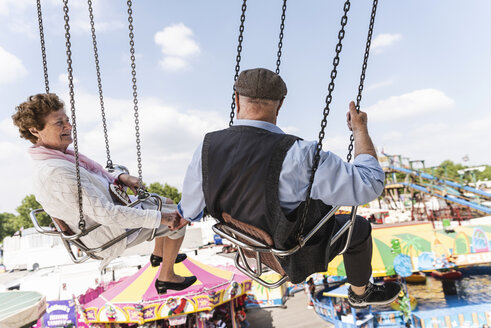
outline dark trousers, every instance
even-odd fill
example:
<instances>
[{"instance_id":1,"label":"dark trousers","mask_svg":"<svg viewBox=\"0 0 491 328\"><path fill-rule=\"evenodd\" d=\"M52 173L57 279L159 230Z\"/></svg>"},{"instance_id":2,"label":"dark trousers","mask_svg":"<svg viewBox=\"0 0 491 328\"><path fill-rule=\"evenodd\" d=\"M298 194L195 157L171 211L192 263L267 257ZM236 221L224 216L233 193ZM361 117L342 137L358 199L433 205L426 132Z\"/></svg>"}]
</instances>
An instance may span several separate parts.
<instances>
[{"instance_id":1,"label":"dark trousers","mask_svg":"<svg viewBox=\"0 0 491 328\"><path fill-rule=\"evenodd\" d=\"M371 226L368 220L360 216L356 216L354 229L352 235L350 244L343 256L346 273L348 282L355 286L363 286L367 284L372 272L371 262L372 256L372 249ZM347 231L341 235L341 237L330 247L330 261L342 251L346 243L347 237ZM350 215L343 215L335 215L335 222L333 230L333 235L339 230L350 217Z\"/></svg>"}]
</instances>

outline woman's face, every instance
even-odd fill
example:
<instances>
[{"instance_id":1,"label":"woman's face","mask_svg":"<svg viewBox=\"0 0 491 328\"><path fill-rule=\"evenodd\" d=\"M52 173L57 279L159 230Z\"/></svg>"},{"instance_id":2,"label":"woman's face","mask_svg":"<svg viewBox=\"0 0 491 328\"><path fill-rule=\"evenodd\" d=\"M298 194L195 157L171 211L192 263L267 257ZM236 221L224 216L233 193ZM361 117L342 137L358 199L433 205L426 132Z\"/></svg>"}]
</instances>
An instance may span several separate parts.
<instances>
[{"instance_id":1,"label":"woman's face","mask_svg":"<svg viewBox=\"0 0 491 328\"><path fill-rule=\"evenodd\" d=\"M61 110L53 111L44 118L45 122L45 126L41 131L34 128L28 129L32 134L38 138L36 145L65 152L67 148L72 142L73 140L71 135L72 127L64 109L59 109Z\"/></svg>"}]
</instances>

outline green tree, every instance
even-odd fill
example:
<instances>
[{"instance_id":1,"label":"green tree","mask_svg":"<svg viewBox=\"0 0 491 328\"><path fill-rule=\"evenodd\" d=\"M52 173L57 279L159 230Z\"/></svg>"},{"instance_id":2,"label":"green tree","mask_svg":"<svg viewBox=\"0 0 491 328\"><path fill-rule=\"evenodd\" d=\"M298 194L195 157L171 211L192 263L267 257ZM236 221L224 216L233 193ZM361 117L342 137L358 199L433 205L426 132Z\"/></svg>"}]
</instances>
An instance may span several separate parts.
<instances>
[{"instance_id":1,"label":"green tree","mask_svg":"<svg viewBox=\"0 0 491 328\"><path fill-rule=\"evenodd\" d=\"M434 169L434 174L439 177L446 178L454 180L459 180L460 174L459 176L458 170L464 169L465 167L461 164L455 164L453 161L449 160L444 160L439 166Z\"/></svg>"},{"instance_id":2,"label":"green tree","mask_svg":"<svg viewBox=\"0 0 491 328\"><path fill-rule=\"evenodd\" d=\"M459 181L466 183L476 182L472 180L491 180L491 166L487 165L477 165L480 166L485 166L485 170L482 172L476 171L468 172L462 176L457 172L460 170L468 168L468 167L461 164L455 163L449 160L445 160L438 166L434 167L430 169L426 169L427 172L441 178L454 180Z\"/></svg>"},{"instance_id":3,"label":"green tree","mask_svg":"<svg viewBox=\"0 0 491 328\"><path fill-rule=\"evenodd\" d=\"M179 191L176 187L169 186L166 182L163 186L162 184L158 182L154 182L149 185L148 190L151 193L155 193L161 196L171 199L177 204L181 199L182 194Z\"/></svg>"},{"instance_id":4,"label":"green tree","mask_svg":"<svg viewBox=\"0 0 491 328\"><path fill-rule=\"evenodd\" d=\"M28 228L33 226L32 222L30 218L30 213L32 210L42 208L35 198L32 194L25 197L22 201L20 206L15 209L20 214L16 218L16 227L17 231L20 227ZM44 213L37 215L38 222L42 226L46 226L50 225L52 221L48 215Z\"/></svg>"},{"instance_id":5,"label":"green tree","mask_svg":"<svg viewBox=\"0 0 491 328\"><path fill-rule=\"evenodd\" d=\"M476 179L479 180L491 180L491 166L485 165L486 169L482 172L477 171L476 174Z\"/></svg>"},{"instance_id":6,"label":"green tree","mask_svg":"<svg viewBox=\"0 0 491 328\"><path fill-rule=\"evenodd\" d=\"M2 242L5 237L13 235L13 234L16 230L14 227L15 219L15 215L10 213L0 213L0 243L3 243Z\"/></svg>"}]
</instances>

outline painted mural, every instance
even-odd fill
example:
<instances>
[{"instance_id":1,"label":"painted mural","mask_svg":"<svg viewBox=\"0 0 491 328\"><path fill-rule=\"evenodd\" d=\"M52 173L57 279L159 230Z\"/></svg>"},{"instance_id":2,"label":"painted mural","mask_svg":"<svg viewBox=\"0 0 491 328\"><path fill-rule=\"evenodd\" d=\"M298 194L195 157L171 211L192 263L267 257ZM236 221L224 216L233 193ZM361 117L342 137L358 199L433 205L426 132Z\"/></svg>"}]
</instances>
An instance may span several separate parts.
<instances>
[{"instance_id":1,"label":"painted mural","mask_svg":"<svg viewBox=\"0 0 491 328\"><path fill-rule=\"evenodd\" d=\"M372 230L373 248L372 268L374 276L388 276L396 274L394 266L394 261L399 254L408 255L410 262L411 271L429 271L446 268L479 264L491 263L491 223L487 225L466 225L455 227L451 229L433 229L432 224L428 223L412 224L393 227L376 227ZM330 264L327 272L331 275L345 275L344 263L339 255Z\"/></svg>"}]
</instances>

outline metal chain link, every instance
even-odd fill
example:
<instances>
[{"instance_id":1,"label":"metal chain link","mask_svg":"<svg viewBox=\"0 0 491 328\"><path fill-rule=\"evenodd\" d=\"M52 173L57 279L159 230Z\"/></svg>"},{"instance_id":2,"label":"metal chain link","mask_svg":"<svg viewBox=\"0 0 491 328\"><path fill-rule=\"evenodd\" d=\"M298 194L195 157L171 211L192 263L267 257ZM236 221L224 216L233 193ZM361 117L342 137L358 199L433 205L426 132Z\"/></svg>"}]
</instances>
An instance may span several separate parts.
<instances>
[{"instance_id":1,"label":"metal chain link","mask_svg":"<svg viewBox=\"0 0 491 328\"><path fill-rule=\"evenodd\" d=\"M276 74L279 74L280 72L281 59L283 43L284 29L285 23L284 25L286 15L286 11L287 5L286 7L287 0L284 0L283 2L281 20L279 38L277 55L276 68Z\"/></svg>"},{"instance_id":2,"label":"metal chain link","mask_svg":"<svg viewBox=\"0 0 491 328\"><path fill-rule=\"evenodd\" d=\"M92 1L88 0L88 7L92 38L93 47L97 78L98 89L99 93L102 121L104 134L106 153L107 160L106 165L106 169L113 169L113 164L110 156L110 152L106 120L104 102L102 87L100 68L96 36L94 18L93 12Z\"/></svg>"},{"instance_id":3,"label":"metal chain link","mask_svg":"<svg viewBox=\"0 0 491 328\"><path fill-rule=\"evenodd\" d=\"M80 179L79 154L78 151L78 142L76 121L74 91L73 76L71 52L70 32L69 17L68 0L63 0L64 5L63 7L65 24L64 25L65 31L66 45L67 65L68 69L69 90L70 102L72 125L72 129L74 144L75 166L76 170L77 184L78 195L79 213L79 221L78 226L82 233L85 233L86 221L85 223L82 207L83 209L82 198L82 191Z\"/></svg>"},{"instance_id":4,"label":"metal chain link","mask_svg":"<svg viewBox=\"0 0 491 328\"><path fill-rule=\"evenodd\" d=\"M138 195L139 198L146 198L148 194L143 187L142 171L141 154L140 138L139 117L138 109L137 88L135 56L134 41L134 36L133 29L134 31L132 14L133 12L131 7L132 5L132 0L127 0L128 10L128 16L130 45L131 71L132 78L133 100L134 108L135 126L136 146L137 154L138 176L139 180Z\"/></svg>"},{"instance_id":5,"label":"metal chain link","mask_svg":"<svg viewBox=\"0 0 491 328\"><path fill-rule=\"evenodd\" d=\"M358 93L357 97L356 106L355 105L358 114L360 109L360 104L362 97L362 93L364 85L365 76L369 55L370 48L374 25L378 0L374 0L373 2L369 27L366 45L365 50L364 57L360 79L360 83L358 89ZM350 143L348 149L347 162L351 162L353 148L354 138L353 134L351 134L350 139Z\"/></svg>"},{"instance_id":6,"label":"metal chain link","mask_svg":"<svg viewBox=\"0 0 491 328\"><path fill-rule=\"evenodd\" d=\"M44 32L42 16L41 4L41 0L37 0L37 9L39 28L42 57L44 76L45 88L47 95L50 91L49 86L48 71L47 64L45 44L44 36Z\"/></svg>"},{"instance_id":7,"label":"metal chain link","mask_svg":"<svg viewBox=\"0 0 491 328\"><path fill-rule=\"evenodd\" d=\"M243 36L244 29L245 15L247 7L247 0L243 0L243 3L241 9L242 10L240 19L241 23L239 29L239 33L237 51L236 62L235 69L234 82L236 81L239 75L240 67L241 56ZM232 101L231 106L230 119L229 126L232 126L235 114L235 106L236 108L235 99L235 84L233 87Z\"/></svg>"},{"instance_id":8,"label":"metal chain link","mask_svg":"<svg viewBox=\"0 0 491 328\"><path fill-rule=\"evenodd\" d=\"M326 105L323 111L323 118L321 122L321 129L319 133L319 139L316 147L310 179L305 203L305 207L302 214L302 218L299 226L297 238L300 242L303 238L303 232L306 221L308 211L310 204L312 187L315 175L320 159L320 153L322 149L322 142L325 135L324 131L327 124L327 117L330 111L329 107L332 101L332 95L335 85L334 81L337 75L337 68L340 60L339 55L342 49L342 41L345 35L345 29L348 19L347 14L350 8L350 1L346 0L343 9L344 13L341 19L341 28L338 33L338 42L335 49L335 56L333 60L333 68L330 75L331 80L328 87L328 94L326 97Z\"/></svg>"}]
</instances>

